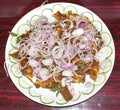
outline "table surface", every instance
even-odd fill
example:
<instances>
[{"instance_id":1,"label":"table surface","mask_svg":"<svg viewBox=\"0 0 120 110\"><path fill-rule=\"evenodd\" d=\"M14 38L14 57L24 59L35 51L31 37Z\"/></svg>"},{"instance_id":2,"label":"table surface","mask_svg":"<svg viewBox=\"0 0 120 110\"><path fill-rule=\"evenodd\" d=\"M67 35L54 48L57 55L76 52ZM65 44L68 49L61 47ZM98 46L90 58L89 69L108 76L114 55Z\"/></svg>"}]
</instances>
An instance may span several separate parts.
<instances>
[{"instance_id":1,"label":"table surface","mask_svg":"<svg viewBox=\"0 0 120 110\"><path fill-rule=\"evenodd\" d=\"M116 54L116 58L114 67L111 75L109 79L103 88L96 94L91 98L84 102L79 104L67 107L59 108L45 106L37 103L24 96L15 86L11 80L10 77L7 77L4 69L3 66L5 59L5 50L6 42L8 38L8 31L10 31L19 19L28 12L33 9L39 6L44 1L42 0L14 0L0 0L0 110L51 110L79 110L120 110L120 0L65 0L49 0L49 3L56 2L66 2L75 3L79 5L81 5L91 10L97 14L106 24L111 32L115 44Z\"/></svg>"}]
</instances>

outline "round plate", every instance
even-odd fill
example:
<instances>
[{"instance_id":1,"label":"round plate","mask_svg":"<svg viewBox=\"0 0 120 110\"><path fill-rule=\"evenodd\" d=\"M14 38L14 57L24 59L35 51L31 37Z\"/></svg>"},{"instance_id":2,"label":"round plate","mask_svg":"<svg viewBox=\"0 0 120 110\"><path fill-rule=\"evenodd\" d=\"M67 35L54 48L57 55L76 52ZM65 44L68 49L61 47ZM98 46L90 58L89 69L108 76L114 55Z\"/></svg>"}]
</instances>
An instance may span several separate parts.
<instances>
[{"instance_id":1,"label":"round plate","mask_svg":"<svg viewBox=\"0 0 120 110\"><path fill-rule=\"evenodd\" d=\"M34 101L39 103L42 104L52 106L67 106L76 104L84 101L92 96L96 93L101 89L108 79L112 71L114 63L115 55L114 43L110 32L107 27L104 23L96 14L89 10L81 6L75 4L67 3L52 3L50 4L44 5L34 9L33 10L29 12L19 20L12 30L12 32L19 34L23 34L25 31L29 30L29 26L27 24L28 20L32 24L34 25L34 22L37 17L41 15L44 15L48 17L49 21L52 21L53 19L51 15L56 12L59 11L63 13L68 12L66 11L73 10L71 11L78 14L82 14L89 18L90 20L100 33L105 43L104 49L101 62L104 68L100 70L100 73L98 77L96 82L90 88L84 92L81 92L80 89L82 88L78 88L78 90L75 94L75 95L71 101L67 102L59 95L57 97L55 93L50 91L47 89L40 88L36 88L32 83L32 82L28 80L25 76L24 77L19 69L17 61L10 56L8 55L11 53L15 52L18 48L18 46L16 42L16 37L11 35L10 34L7 43L5 56L6 60L6 64L8 71L10 77L17 88L26 96ZM101 58L102 57L98 55L98 57L100 57Z\"/></svg>"}]
</instances>

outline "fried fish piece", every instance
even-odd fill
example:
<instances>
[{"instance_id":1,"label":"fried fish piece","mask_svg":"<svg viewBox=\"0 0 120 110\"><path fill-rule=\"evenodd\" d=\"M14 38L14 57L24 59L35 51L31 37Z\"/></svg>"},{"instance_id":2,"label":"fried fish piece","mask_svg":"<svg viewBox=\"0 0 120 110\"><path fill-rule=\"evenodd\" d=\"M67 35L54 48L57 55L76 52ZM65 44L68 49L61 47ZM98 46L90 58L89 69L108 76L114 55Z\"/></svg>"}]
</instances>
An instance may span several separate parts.
<instances>
[{"instance_id":1,"label":"fried fish piece","mask_svg":"<svg viewBox=\"0 0 120 110\"><path fill-rule=\"evenodd\" d=\"M71 100L73 97L69 90L67 86L62 87L60 88L60 92L64 99L67 101Z\"/></svg>"},{"instance_id":2,"label":"fried fish piece","mask_svg":"<svg viewBox=\"0 0 120 110\"><path fill-rule=\"evenodd\" d=\"M54 16L56 20L57 19L59 21L63 20L68 19L67 15L65 14L60 13L60 11L57 11L54 15L53 13L53 18Z\"/></svg>"},{"instance_id":3,"label":"fried fish piece","mask_svg":"<svg viewBox=\"0 0 120 110\"><path fill-rule=\"evenodd\" d=\"M36 80L36 82L34 82L35 85L38 89L39 87L51 89L55 87L58 83L59 82L55 82L53 78L49 78L48 80L44 81Z\"/></svg>"},{"instance_id":4,"label":"fried fish piece","mask_svg":"<svg viewBox=\"0 0 120 110\"><path fill-rule=\"evenodd\" d=\"M32 67L30 65L28 65L25 68L21 70L23 75L27 76L28 78L31 79L33 71ZM29 76L29 75L31 75ZM29 76L29 77L28 76ZM31 76L31 77L30 76Z\"/></svg>"},{"instance_id":5,"label":"fried fish piece","mask_svg":"<svg viewBox=\"0 0 120 110\"><path fill-rule=\"evenodd\" d=\"M76 83L84 83L85 81L85 77L81 75L81 77L79 77L75 75L73 77L72 75L73 81L71 82Z\"/></svg>"},{"instance_id":6,"label":"fried fish piece","mask_svg":"<svg viewBox=\"0 0 120 110\"><path fill-rule=\"evenodd\" d=\"M9 55L16 59L20 59L19 58L18 52L19 53L18 51L10 54Z\"/></svg>"},{"instance_id":7,"label":"fried fish piece","mask_svg":"<svg viewBox=\"0 0 120 110\"><path fill-rule=\"evenodd\" d=\"M92 66L85 72L91 76L89 77L95 81L97 78L100 67L99 66L99 62L98 62L95 60L93 60L93 62Z\"/></svg>"},{"instance_id":8,"label":"fried fish piece","mask_svg":"<svg viewBox=\"0 0 120 110\"><path fill-rule=\"evenodd\" d=\"M32 81L37 88L41 87L46 88L52 89L53 88L58 84L58 82L54 82L56 81L52 78L54 77L52 77L45 81L39 80L39 78L37 78L37 79L34 83L32 79L33 77L33 70L31 66L29 65L28 65L23 69L21 70L23 74L24 75L31 81Z\"/></svg>"}]
</instances>

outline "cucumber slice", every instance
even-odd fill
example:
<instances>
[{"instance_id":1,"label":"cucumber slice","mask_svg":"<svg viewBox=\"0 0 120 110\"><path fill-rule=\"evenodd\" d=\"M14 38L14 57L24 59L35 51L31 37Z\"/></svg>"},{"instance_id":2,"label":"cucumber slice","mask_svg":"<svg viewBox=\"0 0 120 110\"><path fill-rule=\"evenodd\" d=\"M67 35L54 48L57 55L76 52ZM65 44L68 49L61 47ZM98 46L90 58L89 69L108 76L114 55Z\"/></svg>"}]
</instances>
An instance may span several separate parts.
<instances>
[{"instance_id":1,"label":"cucumber slice","mask_svg":"<svg viewBox=\"0 0 120 110\"><path fill-rule=\"evenodd\" d=\"M112 55L113 51L112 47L108 46L107 45L105 49L107 54L106 58L108 58Z\"/></svg>"},{"instance_id":2,"label":"cucumber slice","mask_svg":"<svg viewBox=\"0 0 120 110\"><path fill-rule=\"evenodd\" d=\"M9 56L8 57L10 62L15 64L16 62L17 64L17 60L11 56L10 55L11 54L17 51L16 49L12 49L9 51Z\"/></svg>"},{"instance_id":3,"label":"cucumber slice","mask_svg":"<svg viewBox=\"0 0 120 110\"><path fill-rule=\"evenodd\" d=\"M18 63L16 63L11 66L11 71L14 76L18 78L20 78L22 75L21 71L20 71Z\"/></svg>"},{"instance_id":4,"label":"cucumber slice","mask_svg":"<svg viewBox=\"0 0 120 110\"><path fill-rule=\"evenodd\" d=\"M61 4L57 4L53 6L53 13L57 13L55 12L60 11L62 14L64 12L64 8Z\"/></svg>"},{"instance_id":5,"label":"cucumber slice","mask_svg":"<svg viewBox=\"0 0 120 110\"><path fill-rule=\"evenodd\" d=\"M64 10L67 14L68 11L72 11L72 13L78 13L76 8L72 6L67 6L67 8L66 6Z\"/></svg>"},{"instance_id":6,"label":"cucumber slice","mask_svg":"<svg viewBox=\"0 0 120 110\"><path fill-rule=\"evenodd\" d=\"M80 91L77 91L73 97L72 101L75 101L79 99L81 95Z\"/></svg>"},{"instance_id":7,"label":"cucumber slice","mask_svg":"<svg viewBox=\"0 0 120 110\"><path fill-rule=\"evenodd\" d=\"M113 52L112 48L109 46L105 46L102 48L105 54L105 58L109 58Z\"/></svg>"},{"instance_id":8,"label":"cucumber slice","mask_svg":"<svg viewBox=\"0 0 120 110\"><path fill-rule=\"evenodd\" d=\"M104 47L100 49L100 51L96 53L95 58L101 62L107 58L108 58L112 55L113 51L113 49L109 46L104 46Z\"/></svg>"},{"instance_id":9,"label":"cucumber slice","mask_svg":"<svg viewBox=\"0 0 120 110\"><path fill-rule=\"evenodd\" d=\"M100 73L99 73L95 82L94 85L98 86L99 85L103 84L104 83L106 78L105 75L106 74Z\"/></svg>"},{"instance_id":10,"label":"cucumber slice","mask_svg":"<svg viewBox=\"0 0 120 110\"><path fill-rule=\"evenodd\" d=\"M27 24L23 24L19 26L17 32L18 35L20 35L24 34L30 30L30 28Z\"/></svg>"},{"instance_id":11,"label":"cucumber slice","mask_svg":"<svg viewBox=\"0 0 120 110\"><path fill-rule=\"evenodd\" d=\"M45 16L49 19L47 20L51 22L55 21L55 18L52 16L50 15L53 15L53 10L49 8L44 8L46 9L42 10L41 15Z\"/></svg>"},{"instance_id":12,"label":"cucumber slice","mask_svg":"<svg viewBox=\"0 0 120 110\"><path fill-rule=\"evenodd\" d=\"M31 17L30 21L31 25L33 25L34 26L37 19L39 19L40 16L39 15L35 15Z\"/></svg>"},{"instance_id":13,"label":"cucumber slice","mask_svg":"<svg viewBox=\"0 0 120 110\"><path fill-rule=\"evenodd\" d=\"M82 15L87 17L92 23L94 19L94 18L92 13L88 12L84 12L83 14L82 12Z\"/></svg>"},{"instance_id":14,"label":"cucumber slice","mask_svg":"<svg viewBox=\"0 0 120 110\"><path fill-rule=\"evenodd\" d=\"M65 104L69 102L64 100L66 99L63 98L61 98L57 100L56 103L60 105L64 105Z\"/></svg>"},{"instance_id":15,"label":"cucumber slice","mask_svg":"<svg viewBox=\"0 0 120 110\"><path fill-rule=\"evenodd\" d=\"M54 100L42 95L40 98L41 102L45 104L50 104L54 102Z\"/></svg>"},{"instance_id":16,"label":"cucumber slice","mask_svg":"<svg viewBox=\"0 0 120 110\"><path fill-rule=\"evenodd\" d=\"M38 91L36 89L38 88L31 87L29 90L29 94L33 97L40 97L40 95Z\"/></svg>"},{"instance_id":17,"label":"cucumber slice","mask_svg":"<svg viewBox=\"0 0 120 110\"><path fill-rule=\"evenodd\" d=\"M94 85L89 82L86 82L84 86L84 88L82 92L82 94L88 95L89 94L93 92L94 90Z\"/></svg>"},{"instance_id":18,"label":"cucumber slice","mask_svg":"<svg viewBox=\"0 0 120 110\"><path fill-rule=\"evenodd\" d=\"M101 72L106 73L109 71L110 71L111 67L112 67L112 63L110 59L105 59L104 61L100 63L100 66Z\"/></svg>"},{"instance_id":19,"label":"cucumber slice","mask_svg":"<svg viewBox=\"0 0 120 110\"><path fill-rule=\"evenodd\" d=\"M19 77L19 85L23 88L27 89L31 87L30 83L31 85L31 83L29 79L24 76L23 75L20 79Z\"/></svg>"},{"instance_id":20,"label":"cucumber slice","mask_svg":"<svg viewBox=\"0 0 120 110\"><path fill-rule=\"evenodd\" d=\"M41 15L47 16L49 14L50 15L54 14L53 13L52 9L48 8L44 8L46 9L42 10Z\"/></svg>"},{"instance_id":21,"label":"cucumber slice","mask_svg":"<svg viewBox=\"0 0 120 110\"><path fill-rule=\"evenodd\" d=\"M99 21L95 20L94 22L93 20L93 24L97 30L97 31L101 32L102 30L102 23Z\"/></svg>"},{"instance_id":22,"label":"cucumber slice","mask_svg":"<svg viewBox=\"0 0 120 110\"><path fill-rule=\"evenodd\" d=\"M11 45L14 49L18 49L17 37L13 37L13 35L10 40Z\"/></svg>"},{"instance_id":23,"label":"cucumber slice","mask_svg":"<svg viewBox=\"0 0 120 110\"><path fill-rule=\"evenodd\" d=\"M106 32L102 32L104 33L101 33L101 36L103 40L105 45L109 45L111 43L111 39L110 35Z\"/></svg>"}]
</instances>

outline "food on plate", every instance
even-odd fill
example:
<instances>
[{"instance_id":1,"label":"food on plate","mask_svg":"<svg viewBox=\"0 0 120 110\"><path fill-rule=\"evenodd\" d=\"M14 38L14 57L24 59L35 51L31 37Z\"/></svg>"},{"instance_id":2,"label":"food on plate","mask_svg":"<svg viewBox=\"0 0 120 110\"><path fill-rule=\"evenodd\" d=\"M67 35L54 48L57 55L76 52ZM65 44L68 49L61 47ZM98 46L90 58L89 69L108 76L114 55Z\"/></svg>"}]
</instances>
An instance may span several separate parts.
<instances>
[{"instance_id":1,"label":"food on plate","mask_svg":"<svg viewBox=\"0 0 120 110\"><path fill-rule=\"evenodd\" d=\"M74 92L68 87L73 83L84 83L86 79L86 75L89 75L92 80L96 81L100 68L100 63L95 57L96 53L103 47L104 43L101 37L101 34L97 30L89 19L81 14L81 15L76 14L71 11L69 11L66 13L62 13L58 11L51 16L55 19L52 23L51 23L47 17L42 15L36 20L34 25L28 24L30 28L31 29L19 37L20 38L16 40L19 45L19 49L15 53L9 54L18 61L19 67L23 75L25 76L38 88L40 87L49 89L53 91L54 92L61 93L61 94L66 101L68 101L72 99L74 95Z\"/></svg>"}]
</instances>

